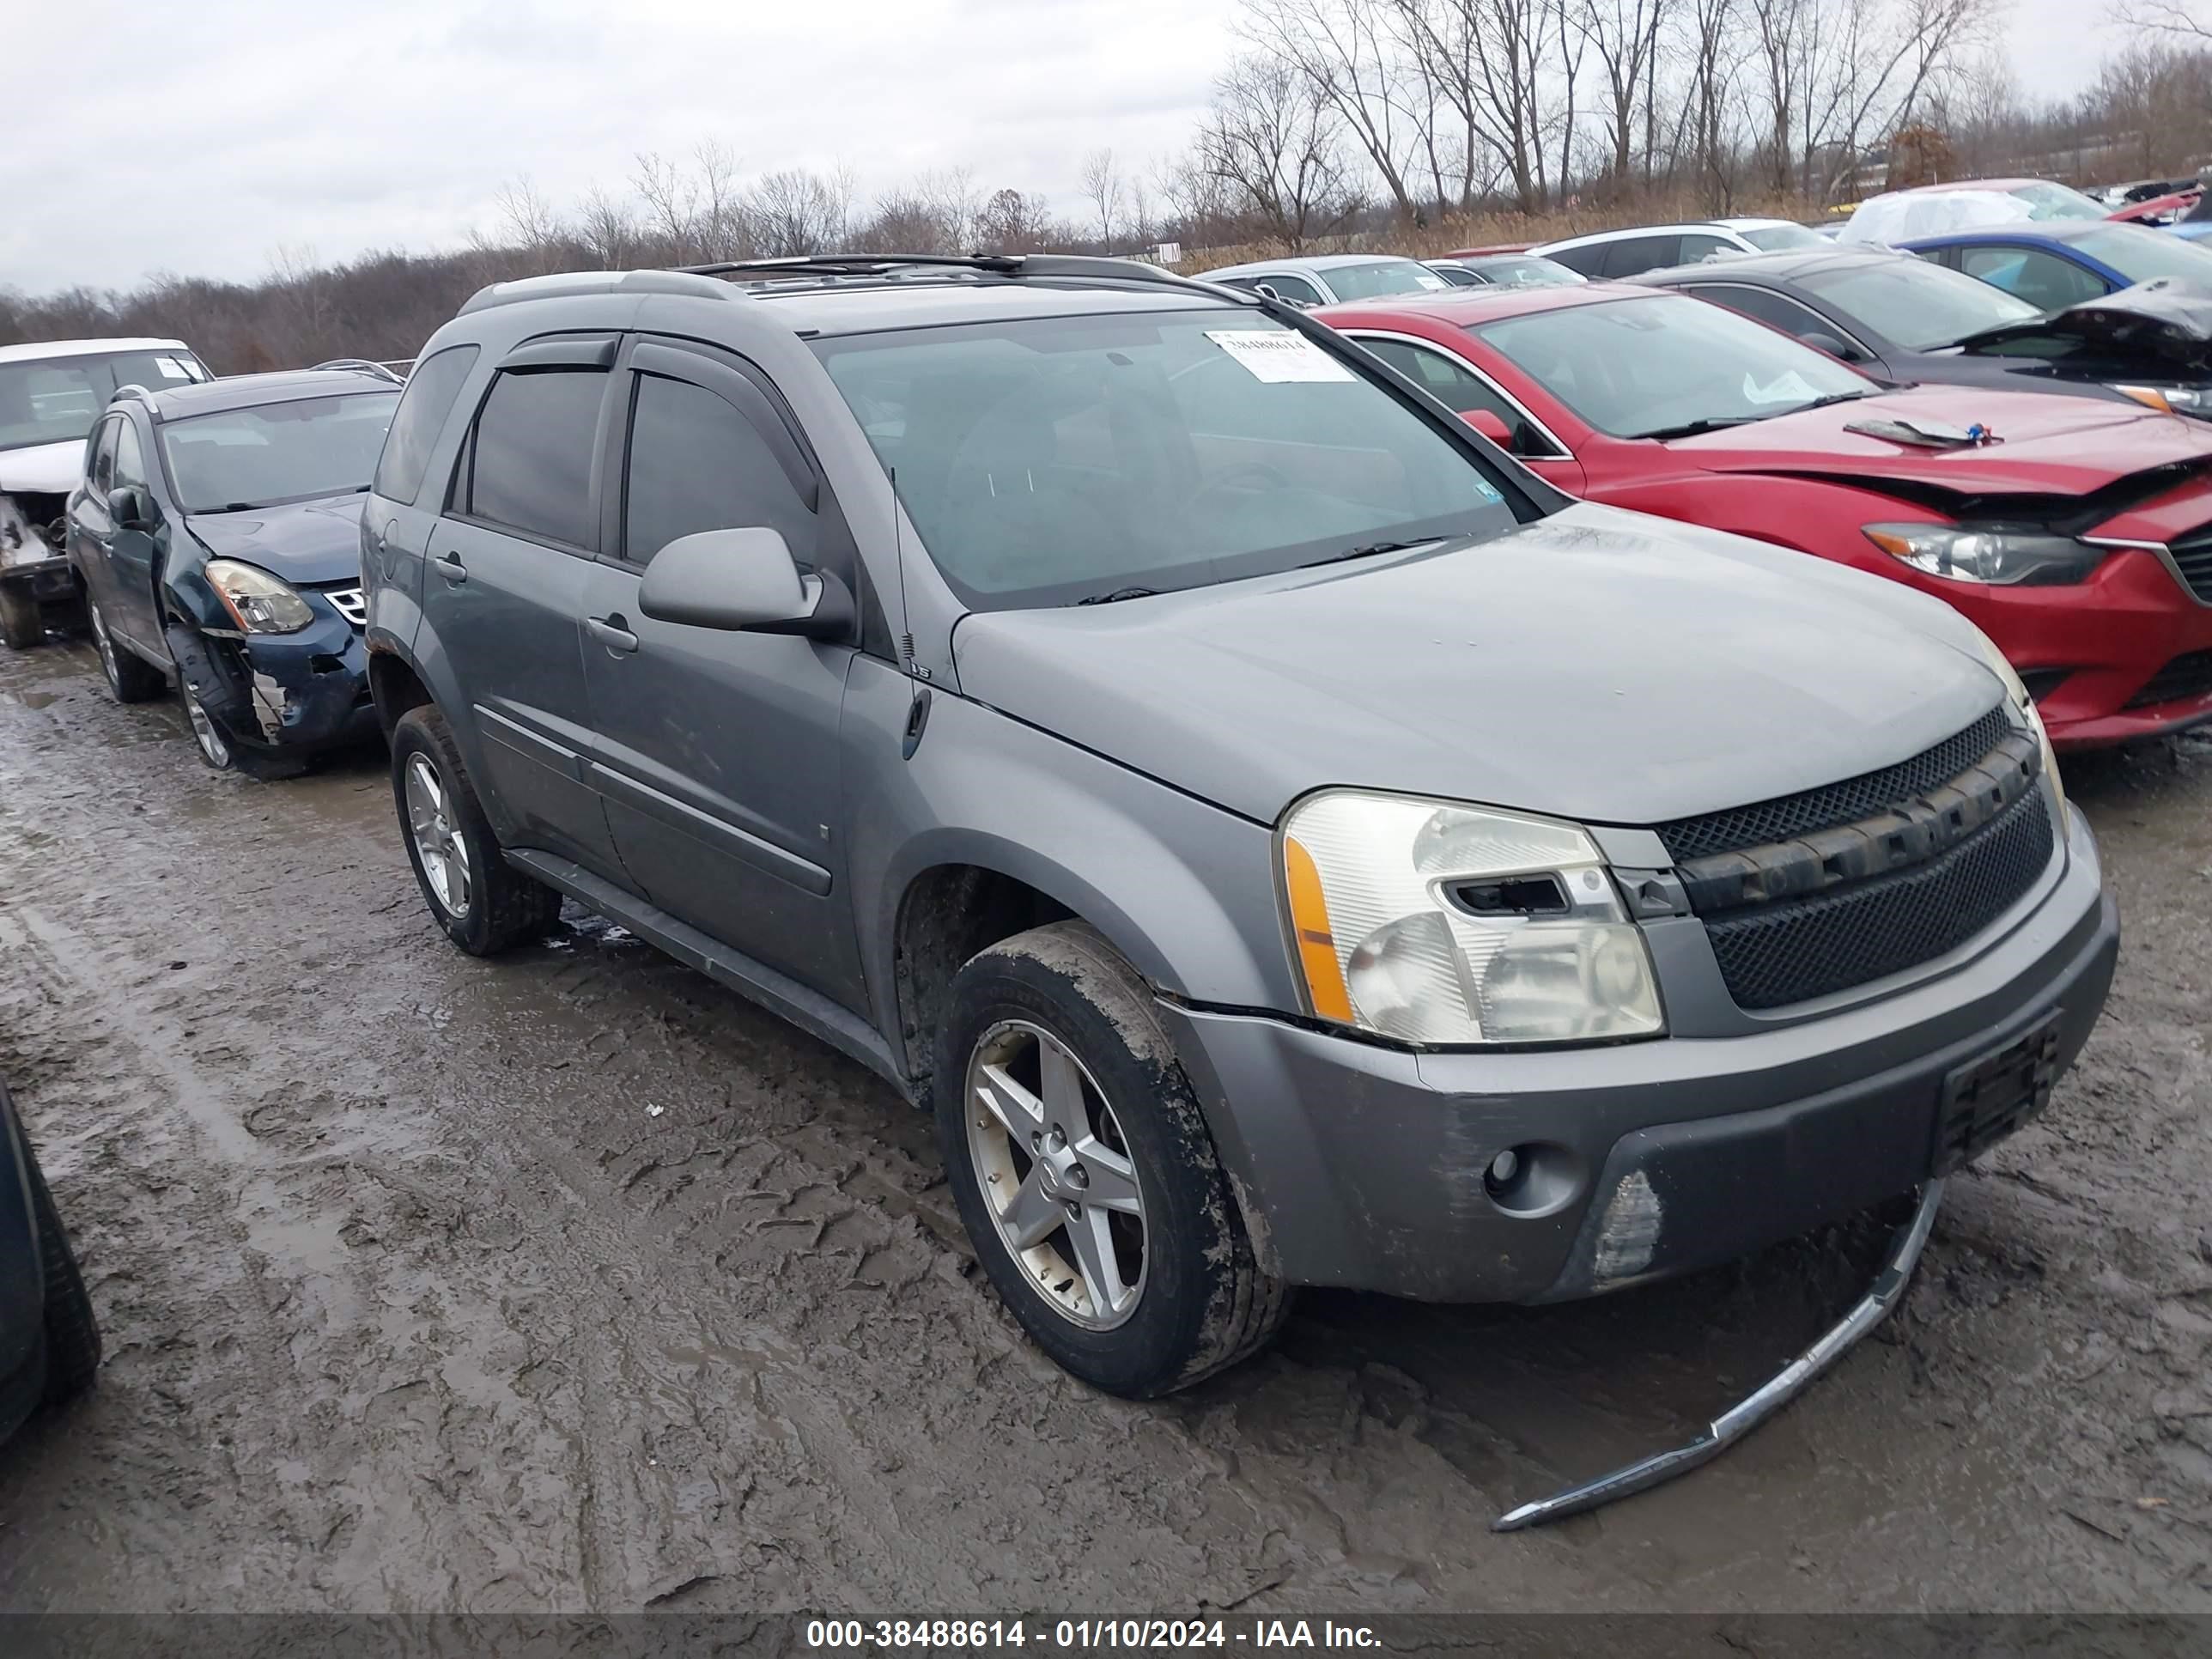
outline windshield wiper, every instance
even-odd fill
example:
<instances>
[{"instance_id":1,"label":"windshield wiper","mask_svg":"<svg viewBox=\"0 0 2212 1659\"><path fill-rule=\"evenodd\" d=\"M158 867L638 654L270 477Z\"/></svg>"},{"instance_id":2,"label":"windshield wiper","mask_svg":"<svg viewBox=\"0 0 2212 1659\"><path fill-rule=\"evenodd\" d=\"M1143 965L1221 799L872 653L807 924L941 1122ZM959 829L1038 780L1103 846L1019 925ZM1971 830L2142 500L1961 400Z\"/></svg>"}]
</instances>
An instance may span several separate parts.
<instances>
[{"instance_id":1,"label":"windshield wiper","mask_svg":"<svg viewBox=\"0 0 2212 1659\"><path fill-rule=\"evenodd\" d=\"M1406 541L1385 541L1353 546L1296 567L1299 568L1311 568L1364 557L1381 555L1429 544L1444 539L1439 536Z\"/></svg>"},{"instance_id":2,"label":"windshield wiper","mask_svg":"<svg viewBox=\"0 0 2212 1659\"><path fill-rule=\"evenodd\" d=\"M1102 593L1091 595L1073 602L1076 605L1094 605L1154 596L1159 591L1150 587L1136 586L1125 587Z\"/></svg>"},{"instance_id":3,"label":"windshield wiper","mask_svg":"<svg viewBox=\"0 0 2212 1659\"><path fill-rule=\"evenodd\" d=\"M1858 400L1869 396L1879 395L1881 387L1871 390L1856 390L1827 394L1781 412L1792 414L1832 405L1844 402Z\"/></svg>"},{"instance_id":4,"label":"windshield wiper","mask_svg":"<svg viewBox=\"0 0 2212 1659\"><path fill-rule=\"evenodd\" d=\"M1761 415L1719 417L1706 417L1671 427L1658 428L1634 434L1639 438L1662 441L1692 436L1753 422L1768 416Z\"/></svg>"}]
</instances>

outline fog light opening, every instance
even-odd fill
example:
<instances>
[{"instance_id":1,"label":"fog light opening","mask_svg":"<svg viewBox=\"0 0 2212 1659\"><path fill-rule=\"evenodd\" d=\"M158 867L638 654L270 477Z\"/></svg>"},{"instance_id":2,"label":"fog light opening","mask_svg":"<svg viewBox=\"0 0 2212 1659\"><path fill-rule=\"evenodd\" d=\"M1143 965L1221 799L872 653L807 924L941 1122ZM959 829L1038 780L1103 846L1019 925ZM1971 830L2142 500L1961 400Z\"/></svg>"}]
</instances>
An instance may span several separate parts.
<instances>
[{"instance_id":1,"label":"fog light opening","mask_svg":"<svg viewBox=\"0 0 2212 1659\"><path fill-rule=\"evenodd\" d=\"M1572 1204L1585 1184L1582 1161L1569 1147L1549 1143L1526 1143L1498 1151L1485 1168L1482 1184L1488 1197L1500 1210L1517 1218L1534 1218L1553 1213Z\"/></svg>"}]
</instances>

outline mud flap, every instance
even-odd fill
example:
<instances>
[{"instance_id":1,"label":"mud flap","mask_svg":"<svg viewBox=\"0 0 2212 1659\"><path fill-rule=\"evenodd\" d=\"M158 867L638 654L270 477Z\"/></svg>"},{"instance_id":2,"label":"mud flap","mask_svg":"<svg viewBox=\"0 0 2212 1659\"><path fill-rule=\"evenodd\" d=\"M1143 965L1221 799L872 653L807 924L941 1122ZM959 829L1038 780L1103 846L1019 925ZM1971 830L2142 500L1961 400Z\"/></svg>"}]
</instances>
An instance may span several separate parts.
<instances>
[{"instance_id":1,"label":"mud flap","mask_svg":"<svg viewBox=\"0 0 2212 1659\"><path fill-rule=\"evenodd\" d=\"M1619 1470L1512 1510L1492 1523L1494 1532L1517 1530L1591 1510L1617 1499L1652 1488L1711 1461L1790 1402L1885 1318L1902 1295L1928 1240L1946 1183L1939 1177L1924 1183L1916 1212L1896 1235L1887 1256L1866 1294L1827 1332L1749 1396L1711 1420L1705 1431L1685 1445L1647 1457Z\"/></svg>"}]
</instances>

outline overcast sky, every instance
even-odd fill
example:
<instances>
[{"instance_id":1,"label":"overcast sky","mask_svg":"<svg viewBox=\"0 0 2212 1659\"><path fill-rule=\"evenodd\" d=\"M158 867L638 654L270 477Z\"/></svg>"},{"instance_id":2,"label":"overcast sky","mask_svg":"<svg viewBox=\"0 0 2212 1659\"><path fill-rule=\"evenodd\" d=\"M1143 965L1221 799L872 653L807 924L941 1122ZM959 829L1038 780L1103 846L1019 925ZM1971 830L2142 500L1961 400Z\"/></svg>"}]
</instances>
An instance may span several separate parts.
<instances>
[{"instance_id":1,"label":"overcast sky","mask_svg":"<svg viewBox=\"0 0 2212 1659\"><path fill-rule=\"evenodd\" d=\"M620 191L643 150L680 155L709 137L726 143L747 174L787 167L850 167L866 195L936 167L967 165L979 187L1042 191L1063 214L1077 208L1081 157L1107 145L1135 170L1181 147L1229 50L1232 0L382 0L327 5L303 0L15 0L3 33L11 84L40 89L35 113L20 106L0 153L0 283L35 292L76 283L125 289L157 270L238 279L261 276L281 248L331 260L375 247L448 248L497 218L492 200L502 184L523 175L562 208L596 185ZM2082 0L2016 0L2008 37L2023 91L2065 94L2086 80L2111 38L2081 32Z\"/></svg>"}]
</instances>

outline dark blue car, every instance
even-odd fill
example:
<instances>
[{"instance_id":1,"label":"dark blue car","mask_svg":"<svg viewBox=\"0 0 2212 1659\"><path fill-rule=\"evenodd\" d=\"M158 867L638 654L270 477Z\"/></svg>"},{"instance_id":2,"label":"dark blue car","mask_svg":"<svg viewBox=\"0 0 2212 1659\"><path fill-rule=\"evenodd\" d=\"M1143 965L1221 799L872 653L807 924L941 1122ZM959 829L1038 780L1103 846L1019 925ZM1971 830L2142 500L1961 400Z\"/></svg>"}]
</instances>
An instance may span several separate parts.
<instances>
[{"instance_id":1,"label":"dark blue car","mask_svg":"<svg viewBox=\"0 0 2212 1659\"><path fill-rule=\"evenodd\" d=\"M299 772L314 754L378 732L368 685L361 601L361 508L400 392L396 376L368 365L235 377L176 389L125 388L116 395L87 445L84 477L68 501L67 547L106 680L118 702L143 702L176 684L204 762L265 779Z\"/></svg>"},{"instance_id":2,"label":"dark blue car","mask_svg":"<svg viewBox=\"0 0 2212 1659\"><path fill-rule=\"evenodd\" d=\"M1904 243L1911 252L1999 288L2046 312L2107 296L2127 287L2162 277L2183 279L2212 290L2212 246L2147 227L2105 220L2032 222L1958 232Z\"/></svg>"},{"instance_id":3,"label":"dark blue car","mask_svg":"<svg viewBox=\"0 0 2212 1659\"><path fill-rule=\"evenodd\" d=\"M70 1399L90 1385L99 1364L101 1346L93 1310L76 1259L5 1085L0 1085L0 1437L10 1434L39 1407Z\"/></svg>"}]
</instances>

